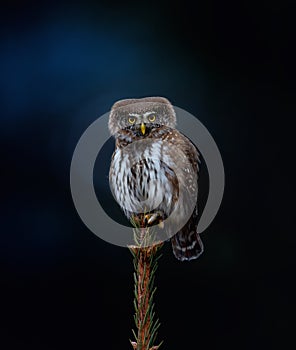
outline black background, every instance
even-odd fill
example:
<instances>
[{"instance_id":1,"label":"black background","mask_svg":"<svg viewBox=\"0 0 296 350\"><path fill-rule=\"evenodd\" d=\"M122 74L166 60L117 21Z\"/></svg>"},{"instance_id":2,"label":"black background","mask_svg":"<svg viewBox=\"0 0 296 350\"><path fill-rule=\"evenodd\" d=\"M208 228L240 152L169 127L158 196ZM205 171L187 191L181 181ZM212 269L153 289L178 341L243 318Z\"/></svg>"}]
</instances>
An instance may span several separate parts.
<instances>
[{"instance_id":1,"label":"black background","mask_svg":"<svg viewBox=\"0 0 296 350\"><path fill-rule=\"evenodd\" d=\"M180 263L173 257L169 243L165 246L157 276L157 312L162 324L159 339L165 339L163 349L248 349L293 348L294 320L295 238L293 234L293 183L290 175L295 159L289 155L293 141L292 89L295 83L293 72L294 22L293 1L221 1L165 3L155 1L143 2L92 2L87 0L77 3L64 1L38 2L5 1L1 6L1 178L1 199L0 294L0 349L130 349L128 339L132 338L133 288L131 255L126 249L111 245L93 235L80 220L72 203L69 184L69 170L72 154L79 137L92 121L109 110L116 100L130 97L165 96L174 104L197 116L215 138L223 158L226 175L225 196L218 215L203 236L205 251L198 261Z\"/></svg>"}]
</instances>

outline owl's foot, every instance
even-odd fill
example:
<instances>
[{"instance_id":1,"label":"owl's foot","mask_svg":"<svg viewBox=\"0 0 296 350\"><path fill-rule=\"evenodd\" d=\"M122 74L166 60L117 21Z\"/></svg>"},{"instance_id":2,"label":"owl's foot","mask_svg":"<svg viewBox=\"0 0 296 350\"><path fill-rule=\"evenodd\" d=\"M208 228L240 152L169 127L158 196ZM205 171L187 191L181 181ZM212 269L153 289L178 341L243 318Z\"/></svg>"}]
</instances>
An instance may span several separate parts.
<instances>
[{"instance_id":1,"label":"owl's foot","mask_svg":"<svg viewBox=\"0 0 296 350\"><path fill-rule=\"evenodd\" d=\"M163 215L163 213L159 211L157 212L147 214L144 216L145 220L145 224L146 222L148 226L152 226L157 224L161 229L164 228Z\"/></svg>"},{"instance_id":2,"label":"owl's foot","mask_svg":"<svg viewBox=\"0 0 296 350\"><path fill-rule=\"evenodd\" d=\"M145 214L140 214L136 216L132 216L131 219L132 224L136 227L146 228L149 227L157 225L162 229L164 228L164 222L165 218L162 212L159 211Z\"/></svg>"}]
</instances>

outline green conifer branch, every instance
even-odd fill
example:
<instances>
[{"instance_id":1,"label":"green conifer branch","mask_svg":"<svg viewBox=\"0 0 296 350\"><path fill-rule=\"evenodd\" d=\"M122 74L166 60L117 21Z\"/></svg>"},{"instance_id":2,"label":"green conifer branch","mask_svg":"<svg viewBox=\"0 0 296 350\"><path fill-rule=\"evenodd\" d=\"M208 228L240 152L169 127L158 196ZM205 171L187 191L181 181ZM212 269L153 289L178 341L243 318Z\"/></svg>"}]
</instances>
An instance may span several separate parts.
<instances>
[{"instance_id":1,"label":"green conifer branch","mask_svg":"<svg viewBox=\"0 0 296 350\"><path fill-rule=\"evenodd\" d=\"M158 265L158 261L161 256L158 252L163 245L163 243L155 243L151 245L148 244L152 237L151 228L144 226L144 220L137 218L137 221L131 221L135 227L134 231L135 235L135 245L129 247L130 250L133 256L134 274L134 308L135 310L134 319L136 330L132 330L135 340L130 342L134 350L158 350L162 342L158 345L154 345L156 340L160 324L159 320L155 318L154 303L154 295L156 291L156 287L154 285L155 279L155 275Z\"/></svg>"}]
</instances>

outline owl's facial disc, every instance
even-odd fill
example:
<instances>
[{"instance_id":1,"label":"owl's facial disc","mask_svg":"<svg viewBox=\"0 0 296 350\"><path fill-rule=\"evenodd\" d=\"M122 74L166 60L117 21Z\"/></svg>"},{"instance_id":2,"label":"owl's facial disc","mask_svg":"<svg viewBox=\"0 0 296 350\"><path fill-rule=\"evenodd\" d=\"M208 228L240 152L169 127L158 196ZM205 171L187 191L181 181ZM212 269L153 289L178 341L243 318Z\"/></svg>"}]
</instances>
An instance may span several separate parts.
<instances>
[{"instance_id":1,"label":"owl's facial disc","mask_svg":"<svg viewBox=\"0 0 296 350\"><path fill-rule=\"evenodd\" d=\"M156 118L155 113L153 112L147 112L143 114L129 113L127 117L127 128L133 130L137 130L140 137L141 136L145 136L149 133L150 127L149 127Z\"/></svg>"}]
</instances>

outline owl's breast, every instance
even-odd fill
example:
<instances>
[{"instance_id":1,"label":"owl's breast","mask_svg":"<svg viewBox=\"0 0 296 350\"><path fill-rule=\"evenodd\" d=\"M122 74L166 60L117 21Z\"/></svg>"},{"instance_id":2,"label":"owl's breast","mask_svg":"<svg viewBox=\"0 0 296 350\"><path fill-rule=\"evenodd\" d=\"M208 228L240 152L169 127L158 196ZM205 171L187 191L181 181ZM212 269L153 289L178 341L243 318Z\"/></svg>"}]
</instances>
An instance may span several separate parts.
<instances>
[{"instance_id":1,"label":"owl's breast","mask_svg":"<svg viewBox=\"0 0 296 350\"><path fill-rule=\"evenodd\" d=\"M112 192L117 202L128 216L132 213L138 213L149 212L153 210L161 210L166 213L170 211L174 198L178 189L176 185L176 179L173 172L168 165L170 161L161 142L155 142L149 147L138 147L133 153L133 148L129 150L119 148L115 151L110 169L109 181Z\"/></svg>"}]
</instances>

